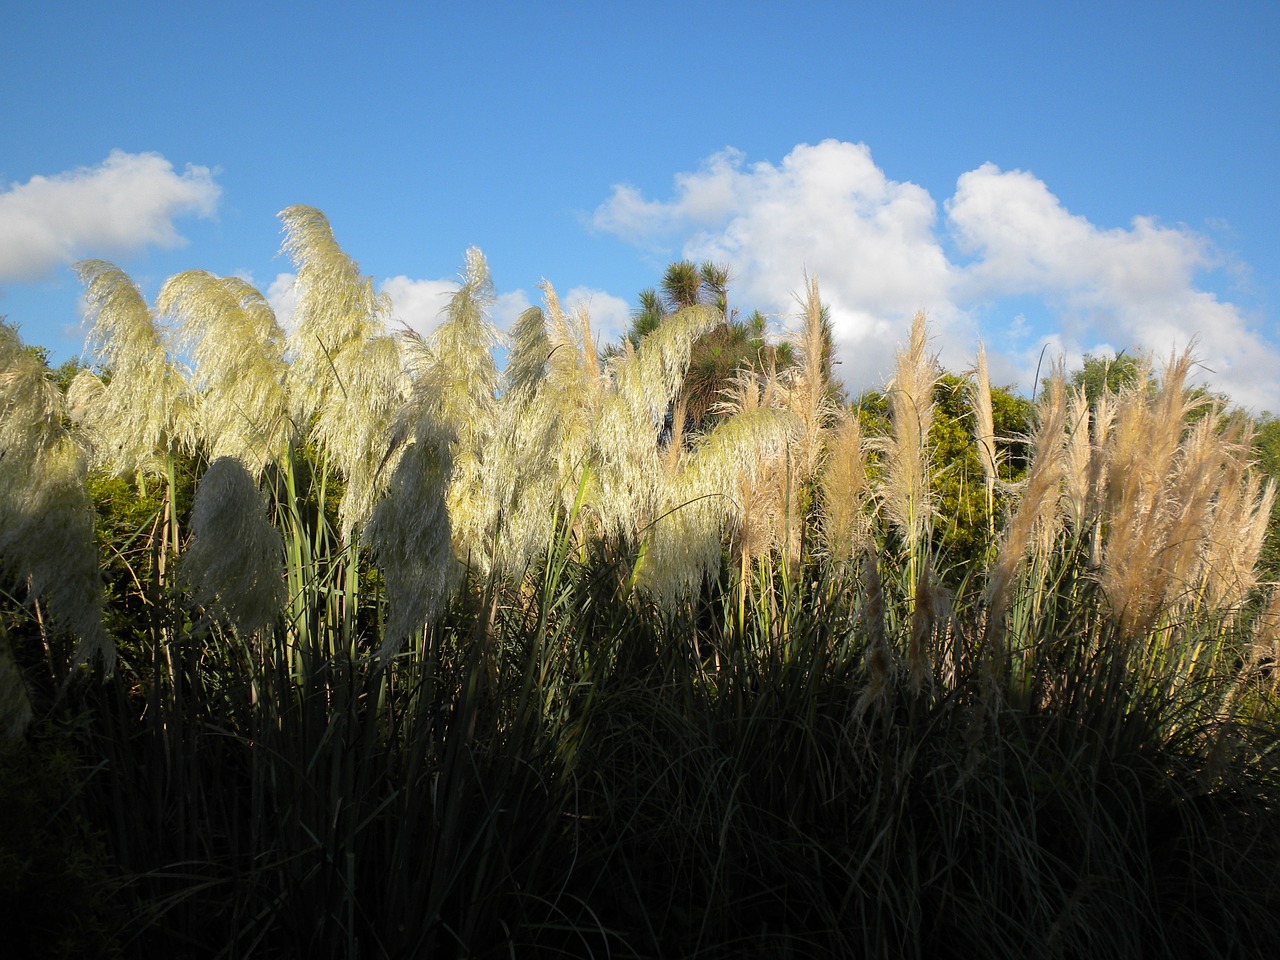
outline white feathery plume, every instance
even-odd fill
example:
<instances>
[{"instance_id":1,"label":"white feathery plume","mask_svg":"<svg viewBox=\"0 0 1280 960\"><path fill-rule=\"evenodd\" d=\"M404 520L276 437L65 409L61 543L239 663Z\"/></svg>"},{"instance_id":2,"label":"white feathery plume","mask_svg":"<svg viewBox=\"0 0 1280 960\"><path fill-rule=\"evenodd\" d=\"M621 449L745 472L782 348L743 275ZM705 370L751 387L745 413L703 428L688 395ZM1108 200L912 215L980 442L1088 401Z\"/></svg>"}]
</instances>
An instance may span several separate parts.
<instances>
[{"instance_id":1,"label":"white feathery plume","mask_svg":"<svg viewBox=\"0 0 1280 960\"><path fill-rule=\"evenodd\" d=\"M831 400L831 387L829 374L830 328L820 297L817 278L806 277L806 292L802 302L801 325L792 338L799 362L790 369L788 379L788 406L800 421L797 449L793 459L799 469L798 481L805 484L818 474L822 455L824 431L838 412Z\"/></svg>"},{"instance_id":2,"label":"white feathery plume","mask_svg":"<svg viewBox=\"0 0 1280 960\"><path fill-rule=\"evenodd\" d=\"M367 518L377 495L388 453L386 439L407 391L403 358L397 340L385 333L384 319L391 308L387 296L374 294L372 279L361 275L357 264L338 246L325 215L313 208L296 205L281 212L286 234L284 248L297 268L298 305L294 318L296 326L286 344L290 360L287 381L298 424L313 424L312 436L348 482L340 512L346 536Z\"/></svg>"},{"instance_id":3,"label":"white feathery plume","mask_svg":"<svg viewBox=\"0 0 1280 960\"><path fill-rule=\"evenodd\" d=\"M864 444L860 422L854 412L843 413L836 425L830 430L827 442L827 455L820 472L818 485L822 511L820 533L827 555L837 563L851 564L864 554L871 542L871 517L867 507L870 491L867 474Z\"/></svg>"},{"instance_id":4,"label":"white feathery plume","mask_svg":"<svg viewBox=\"0 0 1280 960\"><path fill-rule=\"evenodd\" d=\"M534 390L546 378L551 344L547 331L545 315L540 307L532 306L521 313L513 325L510 334L510 351L507 364L503 374L503 396L511 395Z\"/></svg>"},{"instance_id":5,"label":"white feathery plume","mask_svg":"<svg viewBox=\"0 0 1280 960\"><path fill-rule=\"evenodd\" d=\"M492 462L492 444L496 428L498 375L491 351L501 340L489 314L495 295L487 265L479 249L469 249L463 281L442 312L442 319L427 341L415 343L415 372L412 400L398 429L403 435L416 434L424 420L432 431L450 438L449 452L453 478L448 491L448 504L454 542L459 558L486 573L501 507L494 485L502 485L504 464Z\"/></svg>"},{"instance_id":6,"label":"white feathery plume","mask_svg":"<svg viewBox=\"0 0 1280 960\"><path fill-rule=\"evenodd\" d=\"M934 413L934 391L938 376L936 361L926 353L927 327L924 312L918 312L913 319L908 348L898 351L895 375L888 390L892 436L873 445L886 455L884 479L879 490L887 517L899 530L910 551L914 552L923 537L935 506L930 491L930 458L927 444Z\"/></svg>"},{"instance_id":7,"label":"white feathery plume","mask_svg":"<svg viewBox=\"0 0 1280 960\"><path fill-rule=\"evenodd\" d=\"M348 344L361 343L382 334L391 303L385 296L374 295L372 278L360 275L358 264L341 249L323 212L300 204L279 212L286 233L283 248L295 265L298 300L287 345L290 358L290 395L300 409L300 423L325 407L331 394L345 389L335 370L335 358Z\"/></svg>"},{"instance_id":8,"label":"white feathery plume","mask_svg":"<svg viewBox=\"0 0 1280 960\"><path fill-rule=\"evenodd\" d=\"M732 556L745 590L750 592L751 582L749 571L754 560L775 548L787 549L793 546L791 542L794 496L788 497L791 475L790 450L785 450L755 465L755 469L740 473L735 496L737 508L730 531ZM741 369L722 393L723 399L712 407L713 411L728 419L742 414L769 408L789 409L788 397L783 397L774 370L768 376ZM803 427L797 414L796 421L796 437L803 437Z\"/></svg>"},{"instance_id":9,"label":"white feathery plume","mask_svg":"<svg viewBox=\"0 0 1280 960\"><path fill-rule=\"evenodd\" d=\"M1064 473L1065 485L1063 501L1066 515L1072 529L1082 532L1094 519L1091 508L1095 498L1091 488L1091 469L1094 459L1094 452L1091 437L1091 419L1088 401L1083 389L1078 387L1072 389L1067 401L1066 423L1068 434L1065 451Z\"/></svg>"},{"instance_id":10,"label":"white feathery plume","mask_svg":"<svg viewBox=\"0 0 1280 960\"><path fill-rule=\"evenodd\" d=\"M592 472L597 485L590 502L606 536L632 536L654 517L662 469L659 457L658 438L664 417L682 385L694 342L721 321L714 307L699 305L681 309L644 337L635 355L615 358L590 435Z\"/></svg>"},{"instance_id":11,"label":"white feathery plume","mask_svg":"<svg viewBox=\"0 0 1280 960\"><path fill-rule=\"evenodd\" d=\"M169 453L195 445L194 399L183 375L166 354L163 332L157 325L141 293L125 273L106 261L88 260L74 266L85 287L86 312L93 325L86 342L92 356L111 378L105 383L85 369L73 381L68 397L72 414L93 447L96 461L121 475L137 470L160 472Z\"/></svg>"},{"instance_id":12,"label":"white feathery plume","mask_svg":"<svg viewBox=\"0 0 1280 960\"><path fill-rule=\"evenodd\" d=\"M990 381L984 344L979 342L974 373L969 383L971 402L974 415L974 433L989 503L993 496L999 477L999 460L996 443Z\"/></svg>"},{"instance_id":13,"label":"white feathery plume","mask_svg":"<svg viewBox=\"0 0 1280 960\"><path fill-rule=\"evenodd\" d=\"M717 424L695 447L679 472L666 480L657 514L643 533L644 556L636 572L636 585L669 610L699 587L704 577L718 571L725 537L741 518L740 488L744 479L754 483L763 463L784 455L796 432L796 418L789 411L761 408L742 412Z\"/></svg>"},{"instance_id":14,"label":"white feathery plume","mask_svg":"<svg viewBox=\"0 0 1280 960\"><path fill-rule=\"evenodd\" d=\"M419 418L389 481L387 493L375 506L362 534L385 578L389 609L378 656L385 658L396 654L415 631L433 622L443 612L458 581L460 567L455 561L446 497L454 468L450 454L451 436L428 416Z\"/></svg>"},{"instance_id":15,"label":"white feathery plume","mask_svg":"<svg viewBox=\"0 0 1280 960\"><path fill-rule=\"evenodd\" d=\"M13 327L0 321L0 569L25 585L28 598L46 597L53 627L78 637L77 663L100 658L109 673L115 664L115 648L101 621L102 595L92 507L85 486L87 467L85 452L63 424L63 398L40 361L26 350Z\"/></svg>"},{"instance_id":16,"label":"white feathery plume","mask_svg":"<svg viewBox=\"0 0 1280 960\"><path fill-rule=\"evenodd\" d=\"M537 408L551 418L553 459L560 510L571 511L588 464L592 427L598 412L603 383L598 370L592 371L585 360L576 336L569 326L553 286L544 279L540 285L545 302L549 344L546 375L539 391L543 401Z\"/></svg>"},{"instance_id":17,"label":"white feathery plume","mask_svg":"<svg viewBox=\"0 0 1280 960\"><path fill-rule=\"evenodd\" d=\"M1170 481L1178 476L1180 452L1189 408L1184 384L1192 362L1189 351L1167 364L1159 393L1152 396L1147 389L1147 364L1141 365L1135 385L1125 388L1116 399L1115 419L1107 434L1107 449L1104 538L1100 555L1100 580L1127 636L1143 636L1161 609L1163 594L1170 581L1166 554L1171 523L1182 505L1173 503ZM1190 504L1198 513L1202 505Z\"/></svg>"},{"instance_id":18,"label":"white feathery plume","mask_svg":"<svg viewBox=\"0 0 1280 960\"><path fill-rule=\"evenodd\" d=\"M211 458L230 456L242 460L256 476L283 456L288 441L290 412L285 387L284 335L266 298L240 277L219 277L196 269L171 277L161 288L156 304L158 314L175 316L180 322L176 343L193 358L201 433Z\"/></svg>"},{"instance_id":19,"label":"white feathery plume","mask_svg":"<svg viewBox=\"0 0 1280 960\"><path fill-rule=\"evenodd\" d=\"M240 635L249 635L272 625L281 613L286 602L282 536L267 517L267 503L246 466L235 457L225 456L215 459L197 484L190 518L191 540L181 561L182 575L191 588L194 602L220 610Z\"/></svg>"},{"instance_id":20,"label":"white feathery plume","mask_svg":"<svg viewBox=\"0 0 1280 960\"><path fill-rule=\"evenodd\" d=\"M987 594L989 623L997 636L1003 636L1003 617L1011 605L1016 577L1027 554L1034 551L1039 555L1046 553L1056 530L1063 475L1063 451L1066 411L1064 398L1065 386L1061 369L1057 369L1046 386L1037 410L1037 428L1031 439L1032 459L1027 478L1020 488L1018 503L1004 532L997 557L988 574Z\"/></svg>"}]
</instances>

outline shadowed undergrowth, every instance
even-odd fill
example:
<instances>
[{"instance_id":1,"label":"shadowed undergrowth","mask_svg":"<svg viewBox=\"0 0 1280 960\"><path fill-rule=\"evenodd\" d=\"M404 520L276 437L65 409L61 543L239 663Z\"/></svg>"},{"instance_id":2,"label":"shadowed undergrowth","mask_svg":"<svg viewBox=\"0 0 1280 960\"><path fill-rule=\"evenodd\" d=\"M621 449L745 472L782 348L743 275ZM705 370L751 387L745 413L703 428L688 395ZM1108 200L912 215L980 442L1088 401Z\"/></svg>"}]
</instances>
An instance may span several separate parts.
<instances>
[{"instance_id":1,"label":"shadowed undergrowth","mask_svg":"<svg viewBox=\"0 0 1280 960\"><path fill-rule=\"evenodd\" d=\"M492 282L477 250L431 338L392 338L382 325L389 306L337 245L321 213L297 206L282 214L301 289L295 328L285 335L264 298L241 280L193 272L169 280L154 311L124 274L101 261L81 265L102 369L80 371L65 394L6 324L0 327L0 564L16 591L0 605L0 800L8 827L0 846L26 943L66 956L193 957L1243 957L1268 955L1280 902L1280 774L1276 760L1280 591L1259 581L1258 561L1275 491L1249 468L1250 427L1185 387L1191 356L1095 398L1051 375L1020 437L1000 436L982 352L971 378L941 376L918 315L887 389L857 409L841 406L830 376L830 329L815 280L808 279L784 369L776 351L734 374L699 420L685 417L693 345L728 322L723 304L690 302L614 352L598 353L585 309L567 315L552 289L517 322L505 371L493 364Z\"/></svg>"}]
</instances>

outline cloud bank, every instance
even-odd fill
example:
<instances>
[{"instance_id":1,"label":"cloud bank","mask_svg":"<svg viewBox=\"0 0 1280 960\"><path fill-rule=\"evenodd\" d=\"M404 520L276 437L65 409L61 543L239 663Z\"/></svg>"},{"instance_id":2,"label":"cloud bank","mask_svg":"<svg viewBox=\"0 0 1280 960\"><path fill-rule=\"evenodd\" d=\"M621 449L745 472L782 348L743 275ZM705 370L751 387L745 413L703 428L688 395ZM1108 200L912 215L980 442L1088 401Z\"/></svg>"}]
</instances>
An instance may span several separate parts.
<instances>
[{"instance_id":1,"label":"cloud bank","mask_svg":"<svg viewBox=\"0 0 1280 960\"><path fill-rule=\"evenodd\" d=\"M737 280L730 293L750 308L790 315L805 274L817 277L831 310L843 378L854 389L881 383L891 368L893 353L916 309L927 310L941 360L953 370L967 367L980 337L986 340L995 377L1029 387L1043 346L1075 363L1083 352L1103 352L1110 346L1148 348L1162 358L1194 341L1208 380L1247 407L1280 409L1280 390L1272 382L1280 352L1249 325L1239 308L1196 286L1197 276L1219 264L1208 241L1187 228L1162 226L1150 217L1135 217L1127 228L1103 229L1072 213L1031 173L986 164L959 177L954 194L940 205L919 185L891 180L876 166L866 145L831 140L796 147L779 163L747 163L743 154L730 148L707 159L697 171L678 174L669 200L649 200L633 187L621 185L594 211L593 226L648 249L728 264ZM1032 298L1052 321L1033 324L1007 306L1016 298ZM997 329L990 321L1006 309Z\"/></svg>"},{"instance_id":2,"label":"cloud bank","mask_svg":"<svg viewBox=\"0 0 1280 960\"><path fill-rule=\"evenodd\" d=\"M166 158L154 153L131 154L115 149L100 165L46 176L35 176L25 183L6 185L0 195L0 282L24 282L42 279L58 266L86 257L114 258L151 245L171 247L184 243L173 222L182 215L212 216L220 193L208 167L188 165L180 175Z\"/></svg>"}]
</instances>

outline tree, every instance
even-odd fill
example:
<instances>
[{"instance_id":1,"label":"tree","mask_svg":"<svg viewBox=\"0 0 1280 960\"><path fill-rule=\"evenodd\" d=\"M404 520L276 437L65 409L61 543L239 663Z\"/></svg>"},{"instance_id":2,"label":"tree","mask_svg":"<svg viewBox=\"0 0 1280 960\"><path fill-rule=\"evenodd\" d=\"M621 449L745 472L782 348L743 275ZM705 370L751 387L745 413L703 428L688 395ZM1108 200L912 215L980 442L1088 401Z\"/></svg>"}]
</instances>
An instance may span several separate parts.
<instances>
[{"instance_id":1,"label":"tree","mask_svg":"<svg viewBox=\"0 0 1280 960\"><path fill-rule=\"evenodd\" d=\"M1253 438L1252 451L1258 468L1275 482L1280 483L1280 419L1265 414L1259 420ZM1280 577L1280 501L1273 508L1260 561L1260 565L1263 579L1271 580Z\"/></svg>"},{"instance_id":2,"label":"tree","mask_svg":"<svg viewBox=\"0 0 1280 960\"><path fill-rule=\"evenodd\" d=\"M782 367L789 365L791 356L790 344L770 344L766 334L766 317L754 310L745 323L737 321L737 311L729 307L728 291L732 277L728 266L707 262L696 264L688 259L671 263L664 273L658 289L648 288L640 292L626 337L637 349L646 335L659 328L666 319L678 310L695 305L711 305L722 319L719 324L695 343L684 386L672 408L685 410L680 436L704 432L718 420L715 409L733 378L744 369L762 370L771 365Z\"/></svg>"},{"instance_id":3,"label":"tree","mask_svg":"<svg viewBox=\"0 0 1280 960\"><path fill-rule=\"evenodd\" d=\"M1125 387L1136 384L1145 371L1150 386L1155 387L1155 378L1141 361L1122 350L1113 357L1101 356L1085 353L1082 367L1071 375L1070 384L1075 387L1084 389L1086 398L1091 406L1105 390L1115 394Z\"/></svg>"}]
</instances>

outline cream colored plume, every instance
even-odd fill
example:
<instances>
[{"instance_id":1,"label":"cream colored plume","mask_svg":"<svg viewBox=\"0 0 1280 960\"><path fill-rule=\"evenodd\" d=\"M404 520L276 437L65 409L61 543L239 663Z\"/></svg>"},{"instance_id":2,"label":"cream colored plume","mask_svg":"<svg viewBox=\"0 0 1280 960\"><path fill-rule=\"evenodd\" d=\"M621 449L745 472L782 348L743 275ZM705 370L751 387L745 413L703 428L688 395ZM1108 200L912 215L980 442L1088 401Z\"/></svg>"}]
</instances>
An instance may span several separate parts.
<instances>
[{"instance_id":1,"label":"cream colored plume","mask_svg":"<svg viewBox=\"0 0 1280 960\"><path fill-rule=\"evenodd\" d=\"M801 325L792 338L798 362L788 371L788 407L797 418L799 430L793 460L799 470L796 481L806 484L818 474L824 447L824 432L838 411L831 399L830 362L830 328L820 297L817 278L806 277L806 292L802 302Z\"/></svg>"},{"instance_id":2,"label":"cream colored plume","mask_svg":"<svg viewBox=\"0 0 1280 960\"><path fill-rule=\"evenodd\" d=\"M419 436L424 428L436 436L448 437L453 479L448 488L448 504L455 548L460 559L485 573L494 548L495 531L502 506L497 489L504 484L503 472L511 467L492 458L497 421L498 375L491 351L500 341L490 315L494 292L487 265L479 249L469 249L463 280L443 311L440 322L426 342L412 338L413 395L397 429L398 434Z\"/></svg>"},{"instance_id":3,"label":"cream colored plume","mask_svg":"<svg viewBox=\"0 0 1280 960\"><path fill-rule=\"evenodd\" d=\"M286 380L298 424L311 425L311 434L329 460L348 482L340 508L343 530L346 536L367 518L379 492L392 424L404 403L407 390L404 359L396 339L386 334L384 321L390 310L390 300L373 292L372 278L361 276L358 265L337 244L325 215L311 207L293 206L280 213L286 232L284 247L297 268L298 305L294 317L295 328L286 341L290 367Z\"/></svg>"},{"instance_id":4,"label":"cream colored plume","mask_svg":"<svg viewBox=\"0 0 1280 960\"><path fill-rule=\"evenodd\" d=\"M588 470L592 428L598 414L604 383L599 367L590 362L594 349L588 354L580 342L580 329L571 328L553 286L545 279L540 285L545 302L549 350L546 375L540 390L544 411L553 418L553 455L560 508L566 512L572 509L584 472Z\"/></svg>"},{"instance_id":5,"label":"cream colored plume","mask_svg":"<svg viewBox=\"0 0 1280 960\"><path fill-rule=\"evenodd\" d=\"M122 270L105 261L89 260L74 265L85 288L86 315L93 324L86 341L91 355L110 378L105 382L86 369L79 372L67 394L73 416L92 445L96 462L121 475L137 471L160 472L167 457L175 451L192 448L195 440L195 399L181 371L167 356L163 335L139 290Z\"/></svg>"},{"instance_id":6,"label":"cream colored plume","mask_svg":"<svg viewBox=\"0 0 1280 960\"><path fill-rule=\"evenodd\" d=\"M933 513L934 503L930 491L931 467L928 440L934 413L934 390L938 377L937 363L927 352L927 327L924 312L919 312L913 319L909 343L906 349L898 351L895 375L888 389L891 435L887 440L878 442L876 448L885 454L884 478L880 486L880 495L887 517L899 530L909 549L913 551L922 540Z\"/></svg>"},{"instance_id":7,"label":"cream colored plume","mask_svg":"<svg viewBox=\"0 0 1280 960\"><path fill-rule=\"evenodd\" d=\"M662 324L645 336L635 354L616 357L609 370L590 435L591 470L596 483L589 502L606 536L632 536L655 517L663 468L659 457L658 438L667 410L681 389L694 342L721 321L713 306L688 306L665 318Z\"/></svg>"},{"instance_id":8,"label":"cream colored plume","mask_svg":"<svg viewBox=\"0 0 1280 960\"><path fill-rule=\"evenodd\" d=\"M1053 543L1058 527L1064 468L1063 451L1066 419L1065 386L1061 369L1056 369L1045 387L1037 408L1037 427L1031 438L1032 459L1028 474L1018 493L1017 505L1004 531L996 560L989 572L987 593L990 628L997 637L1003 635L1003 618L1011 604L1017 576L1027 555L1046 556Z\"/></svg>"},{"instance_id":9,"label":"cream colored plume","mask_svg":"<svg viewBox=\"0 0 1280 960\"><path fill-rule=\"evenodd\" d=\"M454 469L450 453L451 437L427 416L414 424L413 432L392 474L386 495L377 503L362 535L383 572L387 588L388 610L379 656L386 658L400 651L411 634L431 624L443 612L458 581L460 568L455 560L446 498Z\"/></svg>"},{"instance_id":10,"label":"cream colored plume","mask_svg":"<svg viewBox=\"0 0 1280 960\"><path fill-rule=\"evenodd\" d=\"M1000 461L996 443L990 382L984 344L979 342L974 373L969 382L971 404L974 416L974 436L982 469L989 504L991 503L999 476Z\"/></svg>"},{"instance_id":11,"label":"cream colored plume","mask_svg":"<svg viewBox=\"0 0 1280 960\"><path fill-rule=\"evenodd\" d=\"M175 317L180 323L176 344L193 358L200 433L212 459L228 455L242 461L255 476L284 455L291 429L285 381L284 337L269 303L261 293L239 277L218 277L202 271L188 271L166 280L157 298L157 312Z\"/></svg>"},{"instance_id":12,"label":"cream colored plume","mask_svg":"<svg viewBox=\"0 0 1280 960\"><path fill-rule=\"evenodd\" d=\"M1123 631L1130 637L1144 637L1160 619L1177 617L1181 611L1203 608L1222 612L1238 608L1256 585L1256 567L1275 494L1273 485L1249 469L1250 431L1239 417L1226 421L1216 408L1189 416L1208 401L1193 394L1185 386L1194 358L1186 351L1166 364L1159 391L1150 392L1144 365L1135 384L1114 397L1103 395L1094 410L1094 455L1088 475L1103 513L1092 534L1099 579Z\"/></svg>"},{"instance_id":13,"label":"cream colored plume","mask_svg":"<svg viewBox=\"0 0 1280 960\"><path fill-rule=\"evenodd\" d=\"M526 393L537 389L547 375L551 344L546 328L546 320L543 310L535 305L523 311L513 325L510 335L510 351L503 377L503 395Z\"/></svg>"},{"instance_id":14,"label":"cream colored plume","mask_svg":"<svg viewBox=\"0 0 1280 960\"><path fill-rule=\"evenodd\" d=\"M191 540L181 560L182 575L190 586L194 602L217 609L243 636L271 627L282 611L286 600L282 536L267 517L267 503L246 466L235 457L225 456L215 459L197 485L190 518Z\"/></svg>"},{"instance_id":15,"label":"cream colored plume","mask_svg":"<svg viewBox=\"0 0 1280 960\"><path fill-rule=\"evenodd\" d=\"M830 432L826 444L827 455L820 473L818 487L821 506L820 536L827 555L833 562L852 564L865 553L871 542L871 516L869 508L870 491L861 426L855 412L845 411Z\"/></svg>"},{"instance_id":16,"label":"cream colored plume","mask_svg":"<svg viewBox=\"0 0 1280 960\"><path fill-rule=\"evenodd\" d=\"M1179 453L1189 410L1184 383L1192 361L1188 352L1167 365L1160 390L1153 397L1147 390L1146 366L1141 367L1136 385L1124 389L1116 399L1114 420L1108 433L1106 473L1104 535L1100 552L1100 581L1127 635L1143 636L1164 605L1165 594L1172 580L1185 580L1187 571L1177 571L1168 566L1168 534L1174 517L1188 507L1194 514L1183 518L1198 523L1205 504L1197 502L1175 503L1171 484L1179 475Z\"/></svg>"},{"instance_id":17,"label":"cream colored plume","mask_svg":"<svg viewBox=\"0 0 1280 960\"><path fill-rule=\"evenodd\" d=\"M783 456L796 434L796 417L783 409L757 408L723 420L697 444L679 472L666 479L654 520L642 530L644 554L636 573L636 585L669 610L697 589L706 575L714 575L719 568L725 539L742 520L744 504L740 498L744 481L749 484L759 480L761 465Z\"/></svg>"},{"instance_id":18,"label":"cream colored plume","mask_svg":"<svg viewBox=\"0 0 1280 960\"><path fill-rule=\"evenodd\" d=\"M114 667L115 648L102 623L102 596L93 512L86 488L87 458L77 439L64 426L65 409L60 391L51 381L43 364L24 347L14 328L0 320L0 570L24 588L28 599L46 598L53 628L78 637L77 662L100 659L108 672Z\"/></svg>"}]
</instances>

